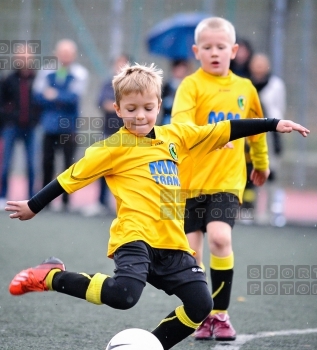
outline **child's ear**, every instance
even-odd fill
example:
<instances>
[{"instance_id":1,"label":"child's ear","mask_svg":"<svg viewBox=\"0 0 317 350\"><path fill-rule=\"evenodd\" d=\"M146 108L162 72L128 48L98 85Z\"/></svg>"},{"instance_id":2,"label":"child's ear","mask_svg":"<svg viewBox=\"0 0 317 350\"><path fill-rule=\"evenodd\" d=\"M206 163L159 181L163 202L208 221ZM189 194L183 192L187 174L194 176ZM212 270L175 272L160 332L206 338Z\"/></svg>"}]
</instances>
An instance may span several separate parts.
<instances>
[{"instance_id":1,"label":"child's ear","mask_svg":"<svg viewBox=\"0 0 317 350\"><path fill-rule=\"evenodd\" d=\"M160 101L159 99L158 106L158 114L159 114L162 102L162 98Z\"/></svg>"},{"instance_id":2,"label":"child's ear","mask_svg":"<svg viewBox=\"0 0 317 350\"><path fill-rule=\"evenodd\" d=\"M235 58L239 48L239 45L238 44L234 44L232 48L231 59L234 59Z\"/></svg>"},{"instance_id":3,"label":"child's ear","mask_svg":"<svg viewBox=\"0 0 317 350\"><path fill-rule=\"evenodd\" d=\"M197 45L194 44L192 47L192 50L194 54L196 59L199 60L198 53L198 49Z\"/></svg>"},{"instance_id":4,"label":"child's ear","mask_svg":"<svg viewBox=\"0 0 317 350\"><path fill-rule=\"evenodd\" d=\"M114 108L118 117L122 118L120 108L114 101L113 106Z\"/></svg>"}]
</instances>

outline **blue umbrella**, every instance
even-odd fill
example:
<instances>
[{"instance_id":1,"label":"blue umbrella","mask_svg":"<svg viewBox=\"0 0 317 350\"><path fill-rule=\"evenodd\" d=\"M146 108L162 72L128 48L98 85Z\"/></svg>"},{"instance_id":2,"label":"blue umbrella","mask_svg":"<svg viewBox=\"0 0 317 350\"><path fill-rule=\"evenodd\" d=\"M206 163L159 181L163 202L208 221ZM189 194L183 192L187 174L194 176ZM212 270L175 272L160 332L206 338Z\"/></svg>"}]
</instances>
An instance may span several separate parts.
<instances>
[{"instance_id":1,"label":"blue umbrella","mask_svg":"<svg viewBox=\"0 0 317 350\"><path fill-rule=\"evenodd\" d=\"M153 27L148 34L146 38L147 46L150 53L163 56L170 59L188 59L194 57L192 50L192 46L194 43L194 31L198 23L203 19L211 16L207 14L194 12L195 13L179 13L169 18L164 20Z\"/></svg>"}]
</instances>

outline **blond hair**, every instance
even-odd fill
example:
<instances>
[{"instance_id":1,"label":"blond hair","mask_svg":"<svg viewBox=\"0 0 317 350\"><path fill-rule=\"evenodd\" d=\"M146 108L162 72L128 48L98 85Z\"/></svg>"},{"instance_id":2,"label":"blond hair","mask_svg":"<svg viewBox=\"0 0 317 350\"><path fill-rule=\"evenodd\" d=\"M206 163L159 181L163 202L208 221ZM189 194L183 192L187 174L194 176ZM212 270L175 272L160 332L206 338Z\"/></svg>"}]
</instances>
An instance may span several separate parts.
<instances>
[{"instance_id":1,"label":"blond hair","mask_svg":"<svg viewBox=\"0 0 317 350\"><path fill-rule=\"evenodd\" d=\"M123 95L127 95L131 93L139 93L143 95L146 91L154 91L156 94L159 101L161 101L161 95L162 79L163 71L157 68L153 63L149 66L137 64L131 65L128 63L123 66L118 74L113 77L112 84L114 91L116 104L119 105Z\"/></svg>"},{"instance_id":2,"label":"blond hair","mask_svg":"<svg viewBox=\"0 0 317 350\"><path fill-rule=\"evenodd\" d=\"M236 40L236 34L235 29L231 22L223 18L219 17L211 17L203 20L198 24L195 30L195 44L197 44L199 40L199 36L203 30L207 29L211 29L219 31L222 30L226 31L228 33L229 37L232 42L232 44L235 44Z\"/></svg>"}]
</instances>

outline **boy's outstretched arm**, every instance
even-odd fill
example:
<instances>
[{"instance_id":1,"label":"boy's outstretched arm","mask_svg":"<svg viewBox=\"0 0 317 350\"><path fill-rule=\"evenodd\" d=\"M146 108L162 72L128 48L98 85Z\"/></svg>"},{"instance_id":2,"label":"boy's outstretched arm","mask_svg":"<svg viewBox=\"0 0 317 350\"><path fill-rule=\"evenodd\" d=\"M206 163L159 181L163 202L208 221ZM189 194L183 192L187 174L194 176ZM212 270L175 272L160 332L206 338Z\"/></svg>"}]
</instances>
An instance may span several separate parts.
<instances>
[{"instance_id":1,"label":"boy's outstretched arm","mask_svg":"<svg viewBox=\"0 0 317 350\"><path fill-rule=\"evenodd\" d=\"M231 130L229 142L241 138L258 134L265 132L272 131L276 131L282 133L290 133L293 131L297 131L305 137L311 132L308 129L297 123L288 120L270 119L263 118L259 119L252 119L234 120L230 120Z\"/></svg>"},{"instance_id":2,"label":"boy's outstretched arm","mask_svg":"<svg viewBox=\"0 0 317 350\"><path fill-rule=\"evenodd\" d=\"M41 190L29 200L17 201L8 201L5 210L13 213L8 216L13 219L17 218L20 220L27 220L31 219L49 203L54 199L65 192L65 191L56 179L55 179Z\"/></svg>"}]
</instances>

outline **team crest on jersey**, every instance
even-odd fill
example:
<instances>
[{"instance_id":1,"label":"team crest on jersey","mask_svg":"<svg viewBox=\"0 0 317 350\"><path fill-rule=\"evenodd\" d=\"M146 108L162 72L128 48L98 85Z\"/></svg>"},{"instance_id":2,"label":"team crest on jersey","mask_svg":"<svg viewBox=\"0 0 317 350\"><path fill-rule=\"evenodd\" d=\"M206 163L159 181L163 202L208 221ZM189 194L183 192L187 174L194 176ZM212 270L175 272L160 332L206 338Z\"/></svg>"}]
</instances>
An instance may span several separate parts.
<instances>
[{"instance_id":1,"label":"team crest on jersey","mask_svg":"<svg viewBox=\"0 0 317 350\"><path fill-rule=\"evenodd\" d=\"M169 151L173 159L176 161L178 160L178 158L175 144L174 143L170 143L169 146Z\"/></svg>"},{"instance_id":2,"label":"team crest on jersey","mask_svg":"<svg viewBox=\"0 0 317 350\"><path fill-rule=\"evenodd\" d=\"M241 110L244 111L246 103L246 99L245 96L239 96L238 99L238 105Z\"/></svg>"}]
</instances>

